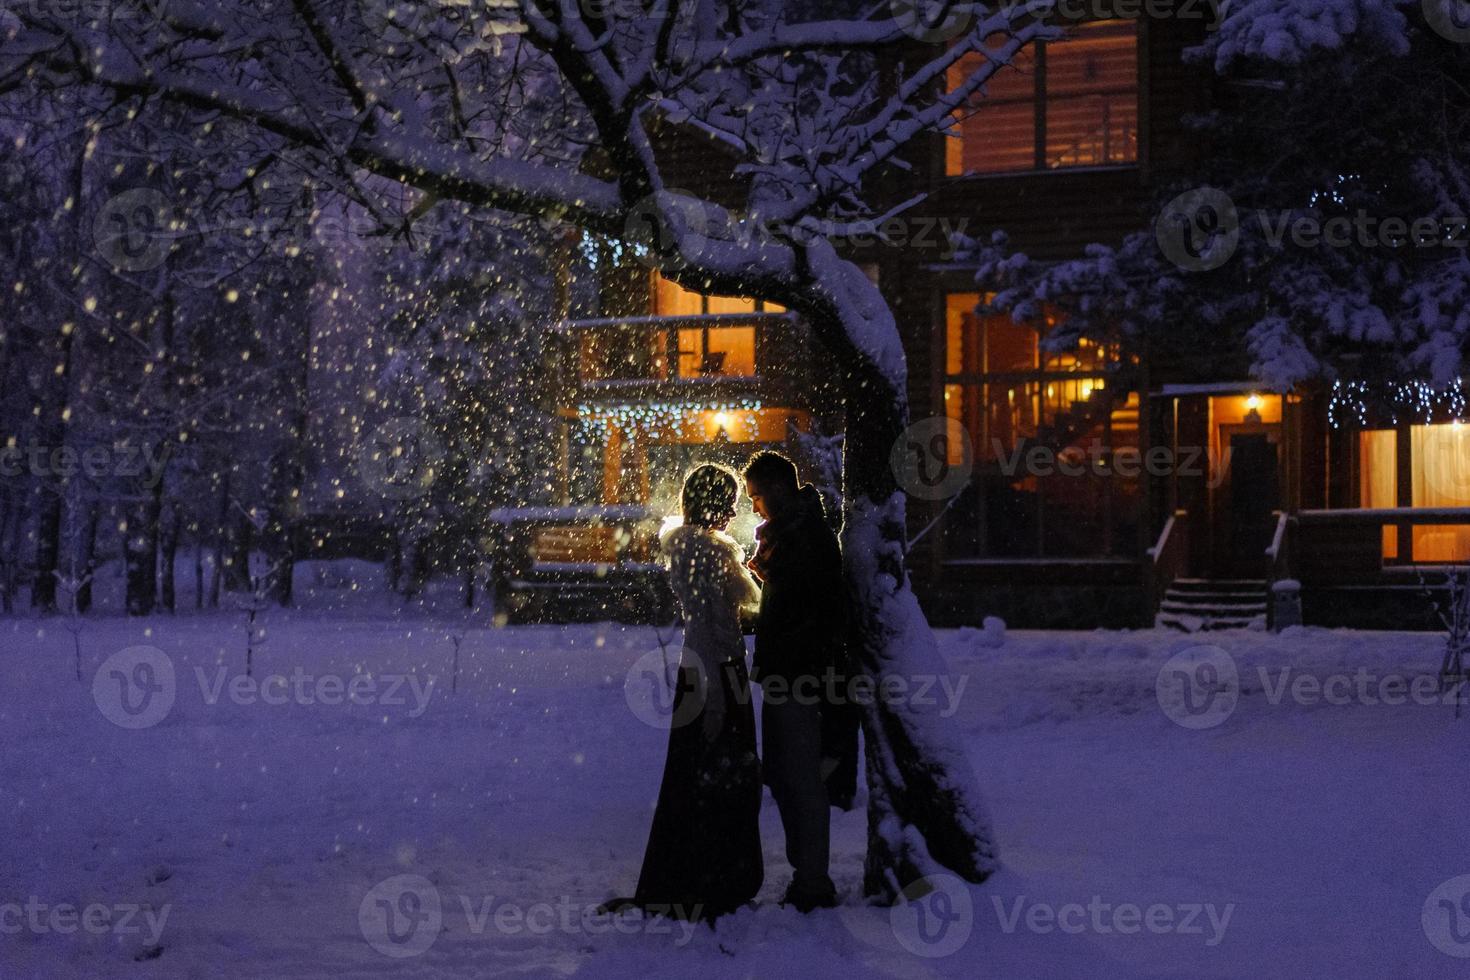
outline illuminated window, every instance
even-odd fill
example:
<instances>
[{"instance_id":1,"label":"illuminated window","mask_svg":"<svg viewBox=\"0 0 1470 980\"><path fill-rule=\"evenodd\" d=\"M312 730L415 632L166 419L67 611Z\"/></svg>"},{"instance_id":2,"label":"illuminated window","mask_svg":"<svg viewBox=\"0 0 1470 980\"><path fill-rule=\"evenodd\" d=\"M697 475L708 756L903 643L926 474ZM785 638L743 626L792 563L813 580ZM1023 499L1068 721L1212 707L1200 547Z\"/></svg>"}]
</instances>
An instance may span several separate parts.
<instances>
[{"instance_id":1,"label":"illuminated window","mask_svg":"<svg viewBox=\"0 0 1470 980\"><path fill-rule=\"evenodd\" d=\"M1134 20L1108 20L1072 26L1063 40L1038 43L1020 53L990 79L984 90L959 115L955 136L947 140L946 173L952 175L1127 164L1137 161L1138 99L1137 28ZM949 70L949 87L955 87L985 62L982 54L970 54Z\"/></svg>"},{"instance_id":2,"label":"illuminated window","mask_svg":"<svg viewBox=\"0 0 1470 980\"><path fill-rule=\"evenodd\" d=\"M1411 500L1414 508L1452 508L1470 507L1470 426L1458 423L1432 425L1415 425L1411 427ZM1463 562L1470 558L1470 526L1428 525L1413 527L1413 557L1416 562Z\"/></svg>"},{"instance_id":3,"label":"illuminated window","mask_svg":"<svg viewBox=\"0 0 1470 980\"><path fill-rule=\"evenodd\" d=\"M733 323L728 326L706 321L691 327L678 329L678 355L677 368L679 377L752 376L756 375L756 326ZM780 306L740 297L709 296L689 290L654 272L654 315L676 317L734 316L784 312Z\"/></svg>"},{"instance_id":4,"label":"illuminated window","mask_svg":"<svg viewBox=\"0 0 1470 980\"><path fill-rule=\"evenodd\" d=\"M1043 351L1038 330L1029 324L1015 324L1008 315L979 316L974 310L982 298L976 293L956 293L946 297L946 412L984 442L976 447L977 458L987 459L1012 448L1018 440L1036 435L1039 424L1056 422L1062 414L1075 413L1105 387L1104 373L1113 353L1086 339L1073 350L1053 352Z\"/></svg>"},{"instance_id":5,"label":"illuminated window","mask_svg":"<svg viewBox=\"0 0 1470 980\"><path fill-rule=\"evenodd\" d=\"M1470 508L1470 426L1458 423L1409 426L1409 439L1402 445L1395 430L1371 430L1358 433L1360 507L1374 509L1402 507L1398 477L1401 453L1407 451L1410 477L1408 508ZM1411 530L1411 558L1400 554L1397 526L1383 526L1383 558L1432 563L1462 562L1470 560L1470 525L1414 525Z\"/></svg>"},{"instance_id":6,"label":"illuminated window","mask_svg":"<svg viewBox=\"0 0 1470 980\"><path fill-rule=\"evenodd\" d=\"M984 491L968 491L953 507L944 532L947 553L992 556L1089 556L1127 553L1136 534L1138 479L1107 474L1107 462L1117 450L1138 450L1138 398L1133 392L1114 400L1104 397L1109 363L1117 359L1118 351L1087 340L1064 352L1045 351L1041 331L1028 324L1016 324L1006 315L978 315L979 293L957 293L946 296L944 411L968 432L975 460L988 470ZM1035 447L1059 458L1102 460L1098 472L1031 472L1021 461ZM950 441L950 463L963 463L964 447ZM1056 325L1056 317L1046 317L1045 328Z\"/></svg>"},{"instance_id":7,"label":"illuminated window","mask_svg":"<svg viewBox=\"0 0 1470 980\"><path fill-rule=\"evenodd\" d=\"M1359 433L1360 466L1359 471L1360 507L1367 509L1386 509L1397 507L1397 491L1396 432L1392 430L1372 430ZM1397 528L1391 524L1382 528L1382 554L1385 559L1397 558Z\"/></svg>"},{"instance_id":8,"label":"illuminated window","mask_svg":"<svg viewBox=\"0 0 1470 980\"><path fill-rule=\"evenodd\" d=\"M706 327L679 330L679 350L678 371L680 377L719 376L755 376L755 327Z\"/></svg>"},{"instance_id":9,"label":"illuminated window","mask_svg":"<svg viewBox=\"0 0 1470 980\"><path fill-rule=\"evenodd\" d=\"M690 290L654 272L653 313L658 316L695 316L721 314L751 314L759 312L784 312L784 306L739 297L711 296Z\"/></svg>"}]
</instances>

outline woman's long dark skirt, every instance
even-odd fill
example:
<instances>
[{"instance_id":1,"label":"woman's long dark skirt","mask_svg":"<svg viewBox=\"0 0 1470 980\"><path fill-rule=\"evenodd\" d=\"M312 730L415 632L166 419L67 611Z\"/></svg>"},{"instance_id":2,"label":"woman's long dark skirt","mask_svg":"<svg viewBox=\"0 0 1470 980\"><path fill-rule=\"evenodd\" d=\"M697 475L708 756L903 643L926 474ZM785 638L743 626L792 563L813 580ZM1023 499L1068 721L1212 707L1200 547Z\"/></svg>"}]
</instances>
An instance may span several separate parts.
<instances>
[{"instance_id":1,"label":"woman's long dark skirt","mask_svg":"<svg viewBox=\"0 0 1470 980\"><path fill-rule=\"evenodd\" d=\"M714 740L707 740L703 732L703 711L691 712L689 698L694 696L693 671L681 668L663 778L634 901L639 906L678 918L711 920L753 900L763 881L763 864L758 818L763 795L747 669L742 661L732 660L722 665L721 676L710 683L712 697L716 683L725 701L725 722Z\"/></svg>"}]
</instances>

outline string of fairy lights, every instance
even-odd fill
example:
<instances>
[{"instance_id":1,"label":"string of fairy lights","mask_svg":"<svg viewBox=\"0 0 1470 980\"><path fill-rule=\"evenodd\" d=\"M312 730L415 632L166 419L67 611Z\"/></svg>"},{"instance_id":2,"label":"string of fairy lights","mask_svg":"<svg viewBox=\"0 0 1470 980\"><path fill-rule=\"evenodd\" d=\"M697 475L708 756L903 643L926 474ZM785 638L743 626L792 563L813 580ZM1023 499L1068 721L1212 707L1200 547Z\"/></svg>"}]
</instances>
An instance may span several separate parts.
<instances>
[{"instance_id":1,"label":"string of fairy lights","mask_svg":"<svg viewBox=\"0 0 1470 980\"><path fill-rule=\"evenodd\" d=\"M607 405L582 403L578 407L578 419L584 427L601 439L607 439L613 427L623 431L635 428L655 428L681 426L688 422L692 413L715 412L717 425L728 431L732 422L739 421L751 432L758 424L757 414L763 407L760 400L753 398L736 398L727 400L709 400L670 402L627 403ZM720 414L728 417L723 420L719 419Z\"/></svg>"},{"instance_id":2,"label":"string of fairy lights","mask_svg":"<svg viewBox=\"0 0 1470 980\"><path fill-rule=\"evenodd\" d=\"M1382 424L1385 413L1391 424L1397 426L1401 417L1428 423L1432 421L1460 421L1464 418L1467 400L1461 377L1457 377L1450 385L1435 387L1421 381L1401 382L1389 385L1371 385L1362 381L1338 381L1334 383L1328 407L1329 422L1333 429L1348 427L1363 428L1375 423Z\"/></svg>"}]
</instances>

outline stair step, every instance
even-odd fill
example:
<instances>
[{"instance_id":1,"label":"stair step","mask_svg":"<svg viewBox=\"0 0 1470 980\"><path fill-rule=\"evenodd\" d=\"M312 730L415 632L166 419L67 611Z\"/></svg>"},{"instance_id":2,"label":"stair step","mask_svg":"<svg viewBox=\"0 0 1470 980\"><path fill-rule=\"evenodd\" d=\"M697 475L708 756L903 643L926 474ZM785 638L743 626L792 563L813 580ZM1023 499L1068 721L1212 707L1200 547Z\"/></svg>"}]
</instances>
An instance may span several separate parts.
<instances>
[{"instance_id":1,"label":"stair step","mask_svg":"<svg viewBox=\"0 0 1470 980\"><path fill-rule=\"evenodd\" d=\"M1166 601L1161 604L1160 611L1165 613L1189 615L1201 618L1248 618L1255 615L1265 615L1267 608L1265 603L1226 606L1182 603L1173 603Z\"/></svg>"},{"instance_id":2,"label":"stair step","mask_svg":"<svg viewBox=\"0 0 1470 980\"><path fill-rule=\"evenodd\" d=\"M1263 590L1233 591L1179 590L1171 588L1165 591L1165 598L1177 598L1183 601L1201 601L1246 602L1265 602L1267 593Z\"/></svg>"},{"instance_id":3,"label":"stair step","mask_svg":"<svg viewBox=\"0 0 1470 980\"><path fill-rule=\"evenodd\" d=\"M1228 629L1245 629L1260 621L1261 617L1204 619L1199 617L1181 617L1164 613L1160 613L1156 618L1156 625L1180 630L1189 633Z\"/></svg>"},{"instance_id":4,"label":"stair step","mask_svg":"<svg viewBox=\"0 0 1470 980\"><path fill-rule=\"evenodd\" d=\"M1266 580L1244 579L1177 578L1171 583L1171 587L1194 588L1201 587L1218 590L1255 589L1265 592L1268 584Z\"/></svg>"},{"instance_id":5,"label":"stair step","mask_svg":"<svg viewBox=\"0 0 1470 980\"><path fill-rule=\"evenodd\" d=\"M1267 604L1265 597L1257 594L1245 595L1215 596L1203 593L1166 593L1162 599L1162 604L1187 607L1240 609L1252 607L1263 606Z\"/></svg>"}]
</instances>

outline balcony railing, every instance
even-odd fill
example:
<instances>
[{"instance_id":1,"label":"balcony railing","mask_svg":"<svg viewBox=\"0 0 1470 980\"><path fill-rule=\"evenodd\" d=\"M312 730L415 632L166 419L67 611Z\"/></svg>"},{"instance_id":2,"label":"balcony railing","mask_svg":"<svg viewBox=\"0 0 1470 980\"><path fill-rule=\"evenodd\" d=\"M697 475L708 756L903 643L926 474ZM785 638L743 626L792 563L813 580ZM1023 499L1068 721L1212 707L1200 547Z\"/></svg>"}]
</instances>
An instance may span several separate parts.
<instances>
[{"instance_id":1,"label":"balcony railing","mask_svg":"<svg viewBox=\"0 0 1470 980\"><path fill-rule=\"evenodd\" d=\"M809 339L799 319L791 313L737 313L682 316L646 316L562 321L559 330L572 341L573 374L580 397L638 396L650 389L702 390L709 388L752 388L778 380L783 384L806 369Z\"/></svg>"}]
</instances>

